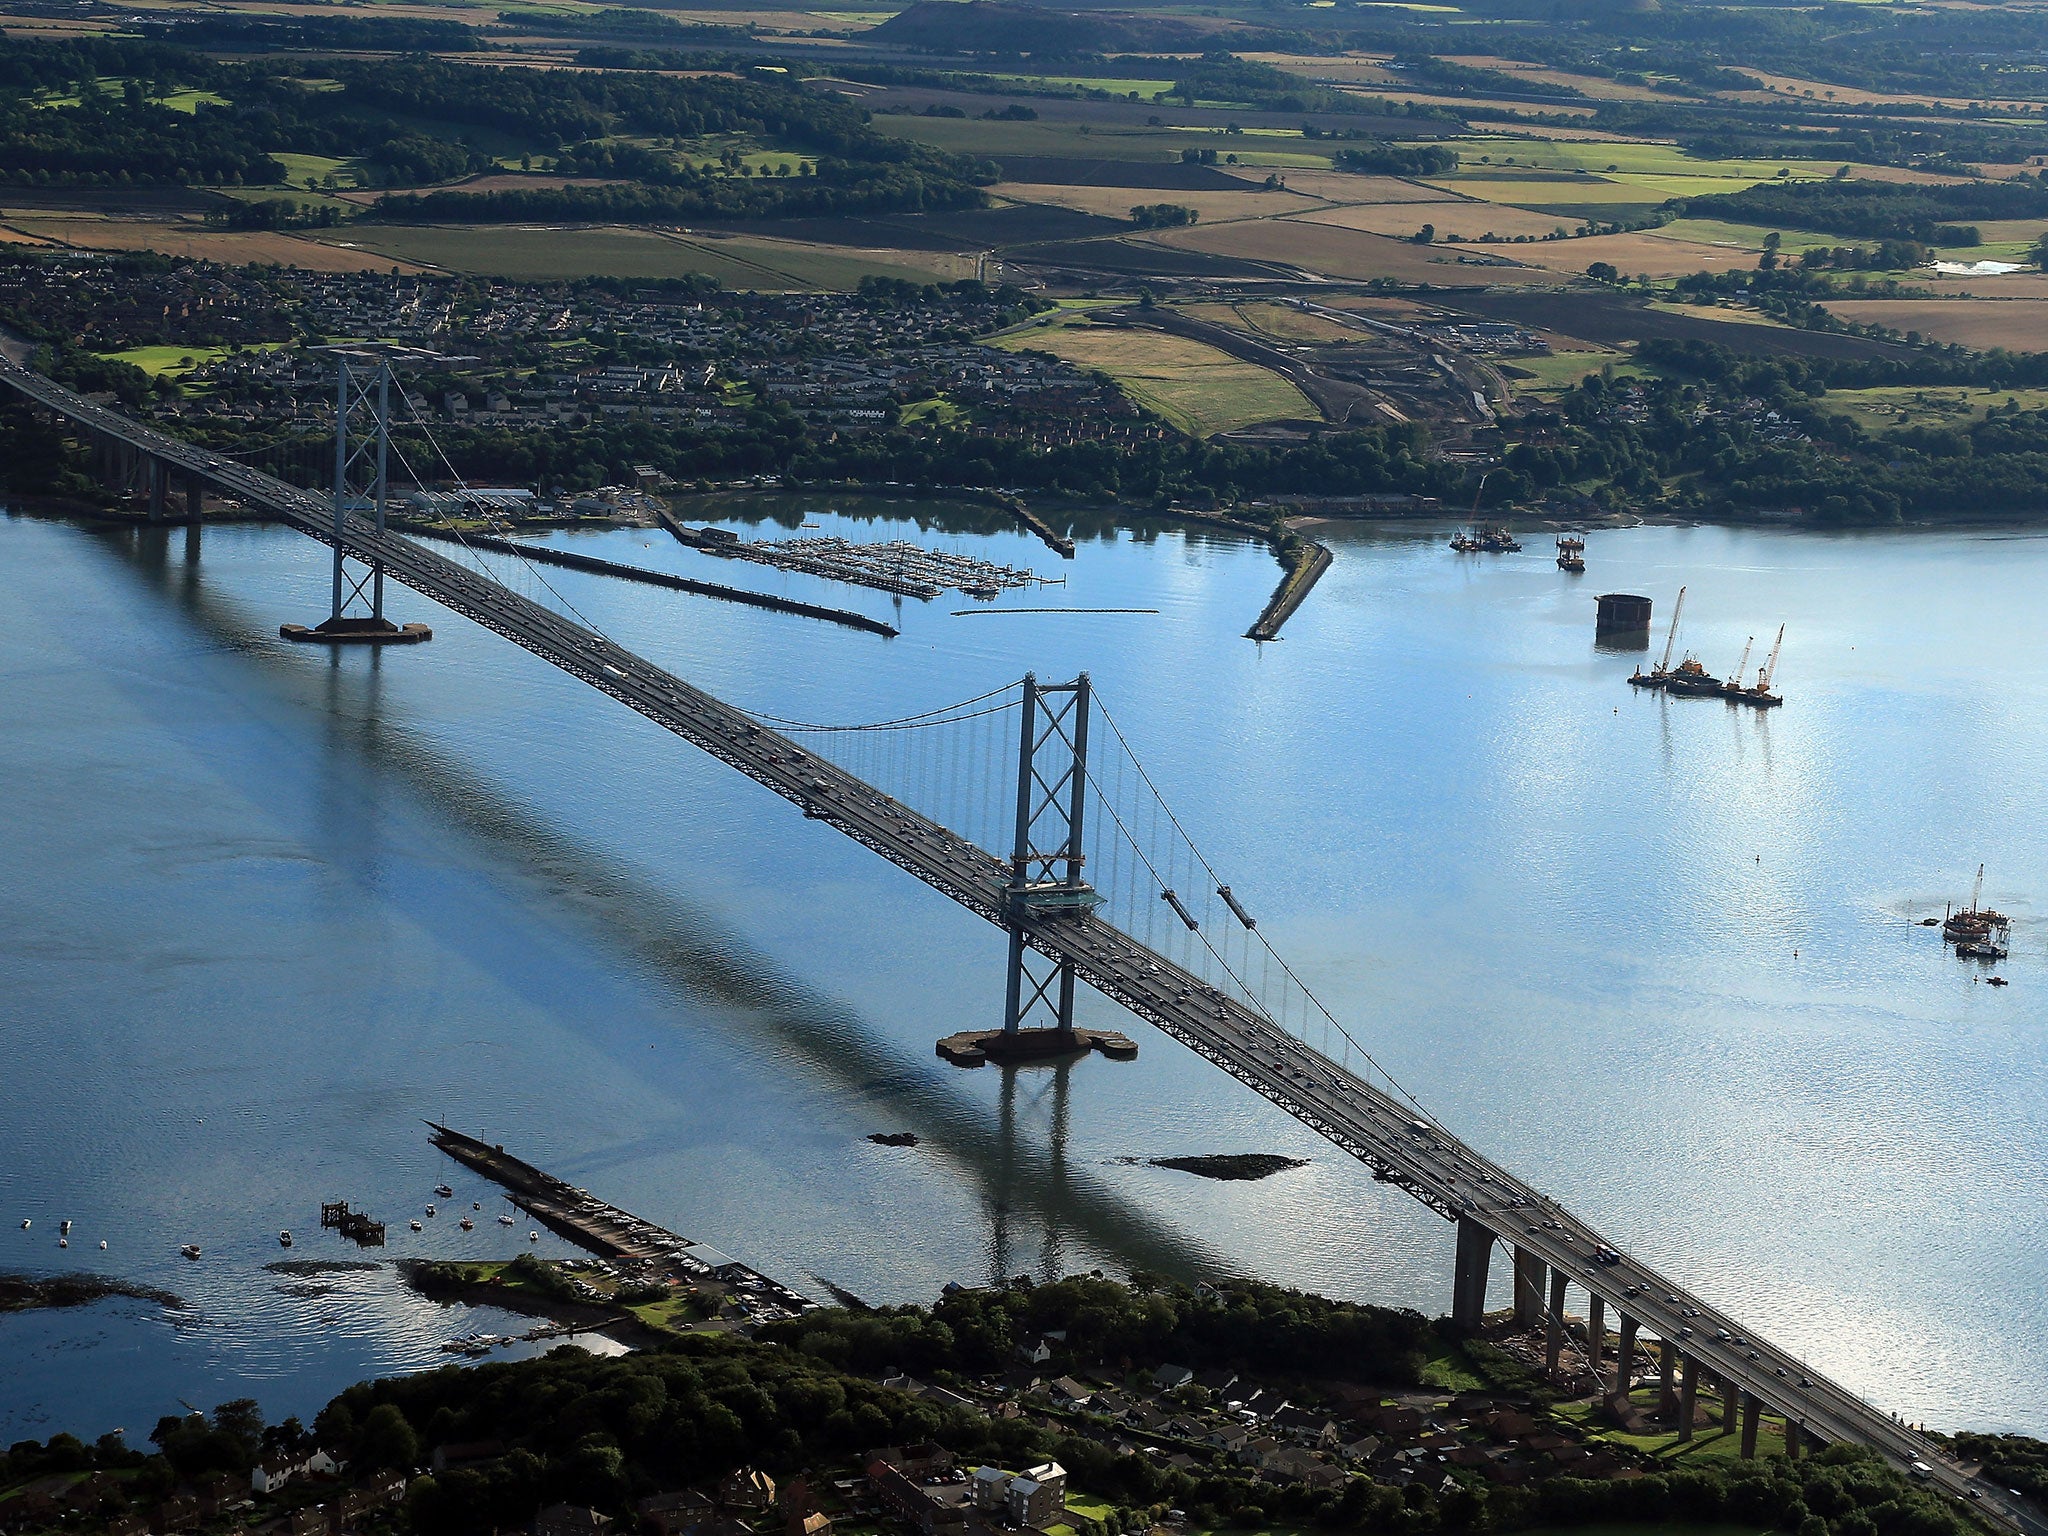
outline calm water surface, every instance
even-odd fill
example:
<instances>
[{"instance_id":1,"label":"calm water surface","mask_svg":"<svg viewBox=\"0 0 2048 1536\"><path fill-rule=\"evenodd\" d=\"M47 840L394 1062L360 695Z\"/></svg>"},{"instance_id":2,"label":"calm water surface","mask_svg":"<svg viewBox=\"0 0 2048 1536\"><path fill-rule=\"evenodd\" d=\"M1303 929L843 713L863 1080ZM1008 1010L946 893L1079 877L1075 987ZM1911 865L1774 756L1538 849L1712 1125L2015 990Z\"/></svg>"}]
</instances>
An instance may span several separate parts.
<instances>
[{"instance_id":1,"label":"calm water surface","mask_svg":"<svg viewBox=\"0 0 2048 1536\"><path fill-rule=\"evenodd\" d=\"M67 1428L89 1435L244 1393L301 1415L362 1375L438 1364L446 1337L513 1322L411 1298L388 1269L278 1272L280 1227L315 1264L364 1257L316 1227L319 1201L346 1197L392 1224L386 1258L501 1253L526 1238L495 1223L498 1200L424 1143L424 1117L479 1130L597 1192L803 1286L821 1277L874 1300L926 1299L946 1280L1107 1267L1245 1273L1437 1313L1448 1305L1449 1230L1214 1070L1149 1032L1138 1063L1007 1074L947 1069L933 1037L999 1017L999 936L877 859L592 691L408 593L391 607L438 630L424 649L337 657L277 641L276 624L322 611L325 551L275 528L144 535L14 518L0 521L0 783L0 1269L101 1271L174 1289L182 1310L126 1302L0 1319L0 1441ZM1157 608L1156 615L952 615L965 599L922 604L706 558L642 531L550 536L582 551L895 616L897 640L552 570L558 595L624 643L742 706L806 720L871 720L916 712L1016 678L1087 670L1163 788L1280 946L1394 1073L1455 1127L1646 1256L1884 1404L1929 1423L2048 1431L2048 920L2047 537L2001 533L1846 535L1650 528L1594 536L1587 578L1564 578L1545 556L1455 558L1435 530L1342 530L1334 568L1276 646L1240 639L1275 577L1264 550L1177 529L1084 534L1073 563L960 507L815 502L729 507L864 537L909 536L1069 578L1002 603ZM1630 691L1633 656L1594 649L1591 593L1649 592L1662 619L1688 583L1686 640L1719 672L1786 620L1785 708L1769 716ZM1988 989L1912 920L1966 894L1982 860L1990 903L2016 915L2009 988ZM1123 1159L1244 1150L1293 1152L1311 1166L1255 1185L1216 1184ZM476 1232L403 1230L444 1176L485 1209ZM915 1150L867 1143L881 1129L916 1130Z\"/></svg>"}]
</instances>

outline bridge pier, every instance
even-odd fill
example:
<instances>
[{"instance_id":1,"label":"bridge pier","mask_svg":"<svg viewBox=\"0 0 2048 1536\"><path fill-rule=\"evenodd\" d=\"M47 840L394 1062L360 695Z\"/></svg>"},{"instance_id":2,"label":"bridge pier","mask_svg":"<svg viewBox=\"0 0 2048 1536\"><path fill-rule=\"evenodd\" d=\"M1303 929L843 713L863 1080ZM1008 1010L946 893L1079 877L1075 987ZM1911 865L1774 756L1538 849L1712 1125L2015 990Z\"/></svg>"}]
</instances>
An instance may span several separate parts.
<instances>
[{"instance_id":1,"label":"bridge pier","mask_svg":"<svg viewBox=\"0 0 2048 1536\"><path fill-rule=\"evenodd\" d=\"M1589 1293L1589 1309L1587 1329L1586 1362L1588 1371L1597 1381L1600 1376L1605 1328L1605 1299L1596 1293Z\"/></svg>"},{"instance_id":2,"label":"bridge pier","mask_svg":"<svg viewBox=\"0 0 2048 1536\"><path fill-rule=\"evenodd\" d=\"M1623 1313L1620 1320L1615 1377L1615 1391L1626 1398L1631 1388L1634 1362L1640 1325L1636 1318Z\"/></svg>"},{"instance_id":3,"label":"bridge pier","mask_svg":"<svg viewBox=\"0 0 2048 1536\"><path fill-rule=\"evenodd\" d=\"M152 455L145 459L148 501L147 506L147 519L152 525L167 522L166 503L168 472L162 460Z\"/></svg>"},{"instance_id":4,"label":"bridge pier","mask_svg":"<svg viewBox=\"0 0 2048 1536\"><path fill-rule=\"evenodd\" d=\"M1724 1432L1734 1429L1736 1425L1740 1390L1731 1378L1723 1377L1720 1386L1722 1401L1721 1426Z\"/></svg>"},{"instance_id":5,"label":"bridge pier","mask_svg":"<svg viewBox=\"0 0 2048 1536\"><path fill-rule=\"evenodd\" d=\"M1552 1269L1550 1278L1549 1310L1546 1333L1546 1370L1548 1375L1555 1378L1559 1372L1564 1335L1565 1305L1569 1276L1563 1269Z\"/></svg>"},{"instance_id":6,"label":"bridge pier","mask_svg":"<svg viewBox=\"0 0 2048 1536\"><path fill-rule=\"evenodd\" d=\"M1543 1308L1543 1282L1545 1266L1535 1254L1518 1246L1512 1249L1514 1321L1517 1327L1534 1327L1540 1319Z\"/></svg>"},{"instance_id":7,"label":"bridge pier","mask_svg":"<svg viewBox=\"0 0 2048 1536\"><path fill-rule=\"evenodd\" d=\"M195 475L188 475L185 481L185 513L186 521L196 523L203 519L204 513L205 490L202 481Z\"/></svg>"},{"instance_id":8,"label":"bridge pier","mask_svg":"<svg viewBox=\"0 0 2048 1536\"><path fill-rule=\"evenodd\" d=\"M1455 1329L1468 1333L1477 1332L1484 1324L1487 1285L1495 1234L1484 1225L1467 1217L1460 1217L1457 1223L1456 1253L1452 1318Z\"/></svg>"},{"instance_id":9,"label":"bridge pier","mask_svg":"<svg viewBox=\"0 0 2048 1536\"><path fill-rule=\"evenodd\" d=\"M1752 1459L1756 1456L1761 1404L1755 1396L1744 1393L1742 1401L1740 1456L1745 1459Z\"/></svg>"},{"instance_id":10,"label":"bridge pier","mask_svg":"<svg viewBox=\"0 0 2048 1536\"><path fill-rule=\"evenodd\" d=\"M1677 1408L1677 1373L1678 1353L1676 1341L1669 1339L1660 1340L1659 1361L1659 1412L1667 1417L1675 1416Z\"/></svg>"},{"instance_id":11,"label":"bridge pier","mask_svg":"<svg viewBox=\"0 0 2048 1536\"><path fill-rule=\"evenodd\" d=\"M1785 1441L1787 1458L1797 1460L1802 1454L1802 1443L1803 1435L1801 1426L1788 1415L1785 1421Z\"/></svg>"},{"instance_id":12,"label":"bridge pier","mask_svg":"<svg viewBox=\"0 0 2048 1536\"><path fill-rule=\"evenodd\" d=\"M1699 1374L1698 1360L1686 1358L1683 1363L1679 1395L1677 1439L1682 1442L1690 1441L1693 1437Z\"/></svg>"}]
</instances>

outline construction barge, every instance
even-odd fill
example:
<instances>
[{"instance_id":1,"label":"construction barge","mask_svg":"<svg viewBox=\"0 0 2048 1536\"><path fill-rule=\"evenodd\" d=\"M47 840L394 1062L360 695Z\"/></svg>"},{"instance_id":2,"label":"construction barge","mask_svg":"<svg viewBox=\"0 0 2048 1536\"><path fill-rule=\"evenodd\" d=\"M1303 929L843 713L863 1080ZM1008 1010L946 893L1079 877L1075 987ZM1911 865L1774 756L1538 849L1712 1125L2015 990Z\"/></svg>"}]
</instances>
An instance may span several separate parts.
<instances>
[{"instance_id":1,"label":"construction barge","mask_svg":"<svg viewBox=\"0 0 2048 1536\"><path fill-rule=\"evenodd\" d=\"M1764 710L1780 706L1784 697L1771 690L1785 634L1782 624L1767 660L1759 670L1754 685L1744 682L1755 637L1746 645L1735 673L1725 680L1710 674L1701 662L1688 651L1675 667L1671 659L1687 589L1680 587L1663 656L1658 665L1647 672L1640 668L1627 679L1633 687L1664 692L1677 697L1714 697Z\"/></svg>"},{"instance_id":2,"label":"construction barge","mask_svg":"<svg viewBox=\"0 0 2048 1536\"><path fill-rule=\"evenodd\" d=\"M609 1204L490 1143L429 1121L434 1145L456 1161L505 1188L513 1204L568 1241L622 1268L696 1287L715 1282L747 1294L749 1300L793 1315L816 1308L815 1302L708 1246L692 1241Z\"/></svg>"}]
</instances>

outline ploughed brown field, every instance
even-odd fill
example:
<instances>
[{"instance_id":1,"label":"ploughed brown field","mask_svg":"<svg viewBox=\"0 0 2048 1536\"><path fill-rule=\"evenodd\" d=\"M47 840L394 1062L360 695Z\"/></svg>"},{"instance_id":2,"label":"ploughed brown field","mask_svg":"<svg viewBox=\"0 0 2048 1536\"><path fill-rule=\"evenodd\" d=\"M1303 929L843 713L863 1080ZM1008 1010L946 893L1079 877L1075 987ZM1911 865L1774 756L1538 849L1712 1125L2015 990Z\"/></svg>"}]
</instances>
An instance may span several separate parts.
<instances>
[{"instance_id":1,"label":"ploughed brown field","mask_svg":"<svg viewBox=\"0 0 2048 1536\"><path fill-rule=\"evenodd\" d=\"M1915 330L1936 340L1981 349L2000 347L2012 351L2048 351L2048 298L2021 298L2005 300L1971 299L1888 300L1880 299L1830 301L1828 309L1843 319L1883 325L1902 332Z\"/></svg>"}]
</instances>

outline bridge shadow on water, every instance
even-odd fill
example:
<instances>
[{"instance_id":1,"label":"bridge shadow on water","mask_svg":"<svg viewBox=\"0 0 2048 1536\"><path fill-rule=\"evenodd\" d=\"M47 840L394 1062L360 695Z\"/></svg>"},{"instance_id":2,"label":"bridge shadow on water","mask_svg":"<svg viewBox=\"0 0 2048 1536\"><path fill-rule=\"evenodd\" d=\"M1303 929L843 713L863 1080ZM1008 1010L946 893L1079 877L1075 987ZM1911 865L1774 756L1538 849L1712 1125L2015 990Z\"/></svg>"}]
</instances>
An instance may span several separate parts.
<instances>
[{"instance_id":1,"label":"bridge shadow on water","mask_svg":"<svg viewBox=\"0 0 2048 1536\"><path fill-rule=\"evenodd\" d=\"M312 655L327 677L318 699L303 690L309 653L268 644L272 620L255 615L203 579L203 530L92 525L92 539L207 639L322 711L324 762L353 757L371 774L399 784L420 813L450 825L528 882L532 896L586 937L695 1003L747 1045L773 1044L785 1067L800 1066L816 1082L887 1111L973 1186L987 1221L988 1277L1063 1272L1069 1242L1138 1268L1187 1277L1231 1273L1242 1267L1067 1161L1070 1063L979 1069L1000 1074L995 1118L955 1069L928 1055L911 1056L850 1006L782 970L708 910L538 820L530 808L383 714L379 651L345 659L332 649ZM338 785L321 802L335 824L325 853L382 900L403 899L377 880L358 815L360 788ZM505 953L430 901L414 901L404 914L483 969L503 970ZM668 1153L673 1144L644 1134L577 1157L578 1176Z\"/></svg>"}]
</instances>

